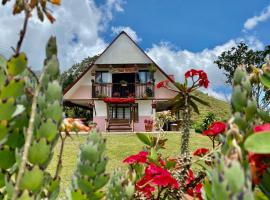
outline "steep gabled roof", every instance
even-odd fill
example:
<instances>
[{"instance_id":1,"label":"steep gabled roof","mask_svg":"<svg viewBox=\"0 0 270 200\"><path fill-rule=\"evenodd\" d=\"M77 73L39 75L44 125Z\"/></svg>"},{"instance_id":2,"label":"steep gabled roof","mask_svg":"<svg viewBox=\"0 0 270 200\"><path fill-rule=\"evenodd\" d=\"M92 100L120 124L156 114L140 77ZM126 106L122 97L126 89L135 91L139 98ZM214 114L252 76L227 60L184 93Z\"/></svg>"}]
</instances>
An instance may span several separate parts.
<instances>
[{"instance_id":1,"label":"steep gabled roof","mask_svg":"<svg viewBox=\"0 0 270 200\"><path fill-rule=\"evenodd\" d=\"M162 74L164 74L165 77L173 83L174 83L174 80L159 67L144 51L125 31L122 31L108 46L97 58L92 64L88 66L86 70L74 81L64 90L64 96L82 77L96 64L102 64L105 62L100 62L101 58L102 60L103 55L107 55L106 54L110 49L117 41L120 37L124 35L125 36L130 40L127 41L130 41L136 48L140 53L142 55L149 61L149 65L151 63L155 65ZM126 63L129 64L140 64L142 63L138 63L134 62L136 63ZM121 64L119 63L107 63L110 64ZM148 63L147 61L146 63Z\"/></svg>"}]
</instances>

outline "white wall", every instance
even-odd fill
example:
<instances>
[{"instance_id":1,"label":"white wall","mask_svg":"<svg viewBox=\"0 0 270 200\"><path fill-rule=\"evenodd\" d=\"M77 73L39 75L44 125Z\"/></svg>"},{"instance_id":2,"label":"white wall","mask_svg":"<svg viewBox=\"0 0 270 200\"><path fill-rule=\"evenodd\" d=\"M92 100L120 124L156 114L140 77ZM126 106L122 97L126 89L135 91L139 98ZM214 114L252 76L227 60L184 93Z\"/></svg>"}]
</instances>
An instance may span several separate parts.
<instances>
[{"instance_id":1,"label":"white wall","mask_svg":"<svg viewBox=\"0 0 270 200\"><path fill-rule=\"evenodd\" d=\"M93 102L95 103L96 115L94 115L99 117L102 116L106 116L107 118L107 107L106 103L101 100L97 100Z\"/></svg>"},{"instance_id":2,"label":"white wall","mask_svg":"<svg viewBox=\"0 0 270 200\"><path fill-rule=\"evenodd\" d=\"M101 56L97 59L95 63L98 64L133 64L148 63L152 63L152 61L136 46L126 34L121 34Z\"/></svg>"}]
</instances>

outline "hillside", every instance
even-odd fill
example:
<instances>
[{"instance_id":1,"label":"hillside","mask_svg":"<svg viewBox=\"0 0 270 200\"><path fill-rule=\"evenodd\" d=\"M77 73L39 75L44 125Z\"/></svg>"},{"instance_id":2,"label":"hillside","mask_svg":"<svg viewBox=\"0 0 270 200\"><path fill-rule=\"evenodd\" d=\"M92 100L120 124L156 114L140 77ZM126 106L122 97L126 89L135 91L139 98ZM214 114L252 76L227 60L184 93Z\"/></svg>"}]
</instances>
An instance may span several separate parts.
<instances>
[{"instance_id":1,"label":"hillside","mask_svg":"<svg viewBox=\"0 0 270 200\"><path fill-rule=\"evenodd\" d=\"M229 117L230 111L230 107L229 103L225 102L226 101L219 100L215 98L201 92L196 92L196 96L209 103L210 105L210 107L205 106L203 105L199 105L199 107L200 115L199 115L195 113L192 114L192 118L193 122L201 122L203 118L207 115L208 112L212 112L218 117L222 119L225 119Z\"/></svg>"}]
</instances>

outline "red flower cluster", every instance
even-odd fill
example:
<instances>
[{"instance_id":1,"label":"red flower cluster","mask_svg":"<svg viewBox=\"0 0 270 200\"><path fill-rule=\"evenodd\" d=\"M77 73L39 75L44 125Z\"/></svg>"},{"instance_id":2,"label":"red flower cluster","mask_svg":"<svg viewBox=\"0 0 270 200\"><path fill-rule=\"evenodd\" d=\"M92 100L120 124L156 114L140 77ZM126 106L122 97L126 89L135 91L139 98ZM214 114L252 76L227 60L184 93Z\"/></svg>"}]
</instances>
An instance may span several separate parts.
<instances>
[{"instance_id":1,"label":"red flower cluster","mask_svg":"<svg viewBox=\"0 0 270 200\"><path fill-rule=\"evenodd\" d=\"M208 136L215 136L217 135L225 132L227 126L226 123L218 121L217 122L213 122L208 128L209 129L205 131L201 134Z\"/></svg>"},{"instance_id":2,"label":"red flower cluster","mask_svg":"<svg viewBox=\"0 0 270 200\"><path fill-rule=\"evenodd\" d=\"M270 154L261 154L249 153L248 158L251 170L252 178L252 180L254 184L258 184L260 181L262 176L266 171L267 168L270 167ZM270 123L265 123L267 124L258 125L253 128L254 133L256 134L260 134L261 132L270 131Z\"/></svg>"},{"instance_id":3,"label":"red flower cluster","mask_svg":"<svg viewBox=\"0 0 270 200\"><path fill-rule=\"evenodd\" d=\"M141 163L146 163L147 159L148 153L149 152L143 151L139 152L138 154L132 155L123 160L123 162L128 164Z\"/></svg>"},{"instance_id":4,"label":"red flower cluster","mask_svg":"<svg viewBox=\"0 0 270 200\"><path fill-rule=\"evenodd\" d=\"M202 187L203 187L202 183L197 183L194 187L193 182L194 180L195 182L195 178L192 170L190 168L188 172L188 177L186 181L187 189L187 194L188 194L193 197L195 197L201 200L202 200L201 191L202 193ZM190 185L192 185L192 187L187 187Z\"/></svg>"},{"instance_id":5,"label":"red flower cluster","mask_svg":"<svg viewBox=\"0 0 270 200\"><path fill-rule=\"evenodd\" d=\"M188 71L185 74L185 78L188 79L190 77L199 76L199 80L198 80L199 82L199 84L198 82L199 86L204 86L202 87L208 88L209 82L207 74L202 70L198 70L192 69Z\"/></svg>"},{"instance_id":6,"label":"red flower cluster","mask_svg":"<svg viewBox=\"0 0 270 200\"><path fill-rule=\"evenodd\" d=\"M136 188L139 192L140 191L145 194L145 196L149 198L155 190L155 186L168 187L174 188L175 189L179 188L179 185L175 178L173 178L169 172L165 169L158 166L153 163L150 164L150 165L146 167L144 177L136 183Z\"/></svg>"},{"instance_id":7,"label":"red flower cluster","mask_svg":"<svg viewBox=\"0 0 270 200\"><path fill-rule=\"evenodd\" d=\"M209 149L205 148L198 148L200 149L196 149L193 153L194 156L198 156L201 157L208 153L209 151Z\"/></svg>"}]
</instances>

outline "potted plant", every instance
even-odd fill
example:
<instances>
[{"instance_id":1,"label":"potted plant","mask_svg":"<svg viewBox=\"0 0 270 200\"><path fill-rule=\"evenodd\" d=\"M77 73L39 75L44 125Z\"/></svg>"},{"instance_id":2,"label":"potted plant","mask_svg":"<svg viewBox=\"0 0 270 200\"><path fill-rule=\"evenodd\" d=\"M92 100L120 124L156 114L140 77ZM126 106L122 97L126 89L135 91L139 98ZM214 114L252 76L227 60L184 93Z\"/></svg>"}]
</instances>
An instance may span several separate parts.
<instances>
[{"instance_id":1,"label":"potted plant","mask_svg":"<svg viewBox=\"0 0 270 200\"><path fill-rule=\"evenodd\" d=\"M155 73L156 71L157 70L155 65L153 64L152 64L148 66L148 71L152 73Z\"/></svg>"},{"instance_id":2,"label":"potted plant","mask_svg":"<svg viewBox=\"0 0 270 200\"><path fill-rule=\"evenodd\" d=\"M95 76L96 75L96 71L94 69L91 73L91 76Z\"/></svg>"},{"instance_id":3,"label":"potted plant","mask_svg":"<svg viewBox=\"0 0 270 200\"><path fill-rule=\"evenodd\" d=\"M145 91L146 96L149 97L153 97L153 92L151 88L147 87Z\"/></svg>"},{"instance_id":4,"label":"potted plant","mask_svg":"<svg viewBox=\"0 0 270 200\"><path fill-rule=\"evenodd\" d=\"M121 86L127 86L127 81L123 80L120 81Z\"/></svg>"},{"instance_id":5,"label":"potted plant","mask_svg":"<svg viewBox=\"0 0 270 200\"><path fill-rule=\"evenodd\" d=\"M148 132L152 132L153 128L153 120L151 119L145 119L144 121L145 127L145 131Z\"/></svg>"}]
</instances>

